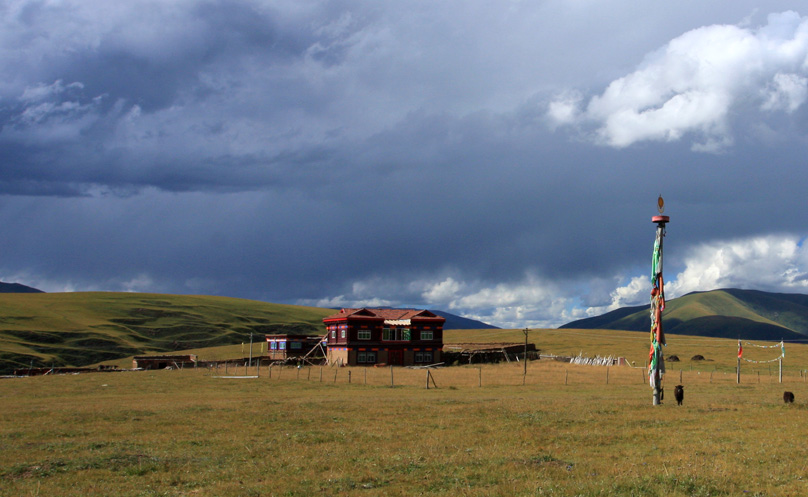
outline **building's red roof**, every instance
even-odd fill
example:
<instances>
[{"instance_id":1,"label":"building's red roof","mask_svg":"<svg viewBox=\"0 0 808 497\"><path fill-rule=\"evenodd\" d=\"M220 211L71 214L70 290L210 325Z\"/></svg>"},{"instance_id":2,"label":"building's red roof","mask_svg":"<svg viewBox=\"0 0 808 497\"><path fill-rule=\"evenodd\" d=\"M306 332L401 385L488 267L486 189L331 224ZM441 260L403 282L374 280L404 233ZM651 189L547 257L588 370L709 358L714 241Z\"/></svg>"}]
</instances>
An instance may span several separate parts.
<instances>
[{"instance_id":1,"label":"building's red roof","mask_svg":"<svg viewBox=\"0 0 808 497\"><path fill-rule=\"evenodd\" d=\"M351 318L365 318L391 320L423 319L438 320L444 321L446 319L427 310L409 309L392 309L358 308L344 308L338 313L325 317L323 321Z\"/></svg>"}]
</instances>

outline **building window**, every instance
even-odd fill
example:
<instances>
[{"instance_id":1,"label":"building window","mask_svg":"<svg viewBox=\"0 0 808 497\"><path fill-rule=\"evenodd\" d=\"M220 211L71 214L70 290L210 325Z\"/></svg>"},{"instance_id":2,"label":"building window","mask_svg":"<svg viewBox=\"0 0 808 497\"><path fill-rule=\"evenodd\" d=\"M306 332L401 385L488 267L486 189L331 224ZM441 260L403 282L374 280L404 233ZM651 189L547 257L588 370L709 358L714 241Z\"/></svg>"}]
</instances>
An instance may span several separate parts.
<instances>
[{"instance_id":1,"label":"building window","mask_svg":"<svg viewBox=\"0 0 808 497\"><path fill-rule=\"evenodd\" d=\"M357 363L368 364L376 363L376 352L357 352Z\"/></svg>"},{"instance_id":2,"label":"building window","mask_svg":"<svg viewBox=\"0 0 808 497\"><path fill-rule=\"evenodd\" d=\"M421 340L433 340L434 336L433 331L429 330L422 330L421 333Z\"/></svg>"},{"instance_id":3,"label":"building window","mask_svg":"<svg viewBox=\"0 0 808 497\"><path fill-rule=\"evenodd\" d=\"M415 355L415 362L418 363L431 363L433 358L433 356L432 352L416 352Z\"/></svg>"},{"instance_id":4,"label":"building window","mask_svg":"<svg viewBox=\"0 0 808 497\"><path fill-rule=\"evenodd\" d=\"M290 349L302 349L302 342L290 342Z\"/></svg>"},{"instance_id":5,"label":"building window","mask_svg":"<svg viewBox=\"0 0 808 497\"><path fill-rule=\"evenodd\" d=\"M342 339L346 338L346 329L342 329L340 334Z\"/></svg>"},{"instance_id":6,"label":"building window","mask_svg":"<svg viewBox=\"0 0 808 497\"><path fill-rule=\"evenodd\" d=\"M286 342L284 341L282 341L278 343L279 347L277 347L281 350L285 350L286 348Z\"/></svg>"},{"instance_id":7,"label":"building window","mask_svg":"<svg viewBox=\"0 0 808 497\"><path fill-rule=\"evenodd\" d=\"M332 339L336 339L336 330L334 329L332 329L331 333L331 337Z\"/></svg>"},{"instance_id":8,"label":"building window","mask_svg":"<svg viewBox=\"0 0 808 497\"><path fill-rule=\"evenodd\" d=\"M407 341L411 340L411 333L409 328L385 328L383 331L383 340L390 341Z\"/></svg>"},{"instance_id":9,"label":"building window","mask_svg":"<svg viewBox=\"0 0 808 497\"><path fill-rule=\"evenodd\" d=\"M371 331L366 329L361 329L363 330L358 330L357 334L357 338L360 340L370 340L371 338Z\"/></svg>"},{"instance_id":10,"label":"building window","mask_svg":"<svg viewBox=\"0 0 808 497\"><path fill-rule=\"evenodd\" d=\"M273 340L274 341L270 341L270 349L272 350L276 350L277 348L277 342Z\"/></svg>"}]
</instances>

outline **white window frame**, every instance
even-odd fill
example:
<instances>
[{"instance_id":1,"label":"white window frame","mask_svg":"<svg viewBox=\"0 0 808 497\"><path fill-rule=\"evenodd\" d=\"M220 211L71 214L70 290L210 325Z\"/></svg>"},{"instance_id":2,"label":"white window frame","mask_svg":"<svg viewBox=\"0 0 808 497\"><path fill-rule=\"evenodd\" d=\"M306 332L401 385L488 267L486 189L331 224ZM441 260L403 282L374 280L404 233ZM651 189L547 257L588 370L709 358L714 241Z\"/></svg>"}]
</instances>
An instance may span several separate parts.
<instances>
[{"instance_id":1,"label":"white window frame","mask_svg":"<svg viewBox=\"0 0 808 497\"><path fill-rule=\"evenodd\" d=\"M370 340L371 338L371 330L367 329L361 329L357 330L357 339L360 340Z\"/></svg>"}]
</instances>

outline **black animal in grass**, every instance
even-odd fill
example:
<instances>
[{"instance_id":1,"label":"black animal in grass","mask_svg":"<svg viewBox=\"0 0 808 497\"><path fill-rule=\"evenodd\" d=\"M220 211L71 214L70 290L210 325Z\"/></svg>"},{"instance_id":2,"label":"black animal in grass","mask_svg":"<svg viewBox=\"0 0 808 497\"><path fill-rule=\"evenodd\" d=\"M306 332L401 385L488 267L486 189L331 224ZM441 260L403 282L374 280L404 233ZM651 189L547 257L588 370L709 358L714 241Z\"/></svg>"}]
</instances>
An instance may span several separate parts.
<instances>
[{"instance_id":1,"label":"black animal in grass","mask_svg":"<svg viewBox=\"0 0 808 497\"><path fill-rule=\"evenodd\" d=\"M683 385L678 385L675 387L674 394L675 398L677 402L677 405L682 405L682 403L684 395L683 389Z\"/></svg>"},{"instance_id":2,"label":"black animal in grass","mask_svg":"<svg viewBox=\"0 0 808 497\"><path fill-rule=\"evenodd\" d=\"M789 391L785 391L783 395L783 399L786 404L795 402L794 401L794 394Z\"/></svg>"}]
</instances>

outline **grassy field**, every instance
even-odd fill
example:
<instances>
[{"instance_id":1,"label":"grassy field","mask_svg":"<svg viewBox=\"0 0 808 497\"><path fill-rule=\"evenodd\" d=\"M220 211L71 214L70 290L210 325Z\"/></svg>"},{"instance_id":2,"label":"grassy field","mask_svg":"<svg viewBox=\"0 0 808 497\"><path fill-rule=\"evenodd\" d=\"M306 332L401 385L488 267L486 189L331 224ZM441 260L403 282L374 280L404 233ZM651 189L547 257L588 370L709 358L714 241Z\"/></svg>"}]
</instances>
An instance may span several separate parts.
<instances>
[{"instance_id":1,"label":"grassy field","mask_svg":"<svg viewBox=\"0 0 808 497\"><path fill-rule=\"evenodd\" d=\"M650 343L649 332L616 331L612 330L538 329L528 331L528 339L541 353L571 356L583 355L587 357L602 356L624 357L638 367L644 367L647 362ZM666 361L668 370L679 370L728 373L734 374L737 363L737 340L679 335L667 335L667 346L662 348L665 357L676 355L680 362ZM445 343L473 342L510 342L523 343L525 339L522 330L448 330L443 333ZM752 374L767 374L778 369L778 362L761 362L777 358L780 354L780 348L760 348L744 344L744 358L759 363L742 362L742 372ZM798 375L800 371L808 369L808 346L804 344L785 343L786 356L783 362L783 371ZM769 346L775 343L754 341L756 345ZM704 361L692 361L693 356L703 355Z\"/></svg>"},{"instance_id":2,"label":"grassy field","mask_svg":"<svg viewBox=\"0 0 808 497\"><path fill-rule=\"evenodd\" d=\"M574 356L581 354L587 357L602 356L624 357L638 368L646 364L649 347L649 334L644 332L605 330L549 329L529 329L528 340L543 354ZM675 371L683 370L709 373L714 371L720 374L734 374L737 362L737 340L677 335L669 335L663 352L666 357L676 355L680 362L666 362L668 370ZM522 330L502 329L480 330L444 330L444 340L446 344L471 342L478 343L499 343L503 342L524 343L525 337ZM186 350L177 353L196 353L200 360L226 360L246 357L249 353L249 344L241 344ZM800 371L808 369L808 345L786 343L786 357L782 366L786 373L800 375ZM767 361L780 356L779 348L771 349L757 348L744 345L744 358L756 361ZM778 362L751 363L743 361L742 367L743 374L777 374ZM133 361L129 358L102 362L125 368L131 367ZM253 347L253 358L261 354L261 344L257 337ZM766 347L775 344L770 342L752 342ZM690 360L699 354L706 359L702 361Z\"/></svg>"},{"instance_id":3,"label":"grassy field","mask_svg":"<svg viewBox=\"0 0 808 497\"><path fill-rule=\"evenodd\" d=\"M665 379L668 396L661 406L652 406L652 395L640 368L578 366L547 360L531 361L524 377L521 362L433 369L434 386L426 390L426 370L399 368L274 367L262 368L257 379L235 379L233 375L257 374L255 369L236 368L213 370L152 371L36 377L0 381L0 397L6 406L0 414L0 495L240 496L407 495L527 496L532 495L629 496L808 495L808 466L800 436L808 418L808 383L800 371L808 362L808 351L804 345L787 345L788 366L781 385L775 375L745 365L741 385L735 383L734 367L737 341L672 337L667 351L687 357ZM537 330L528 337L542 350L559 354L620 355L643 363L648 346L646 333ZM519 329L481 332L456 332L461 342L478 333L477 341L518 341L525 337ZM676 406L670 396L680 377L686 391L684 406ZM795 392L796 404L783 405L783 390ZM698 352L709 361L689 361ZM776 349L758 349L762 357Z\"/></svg>"}]
</instances>

